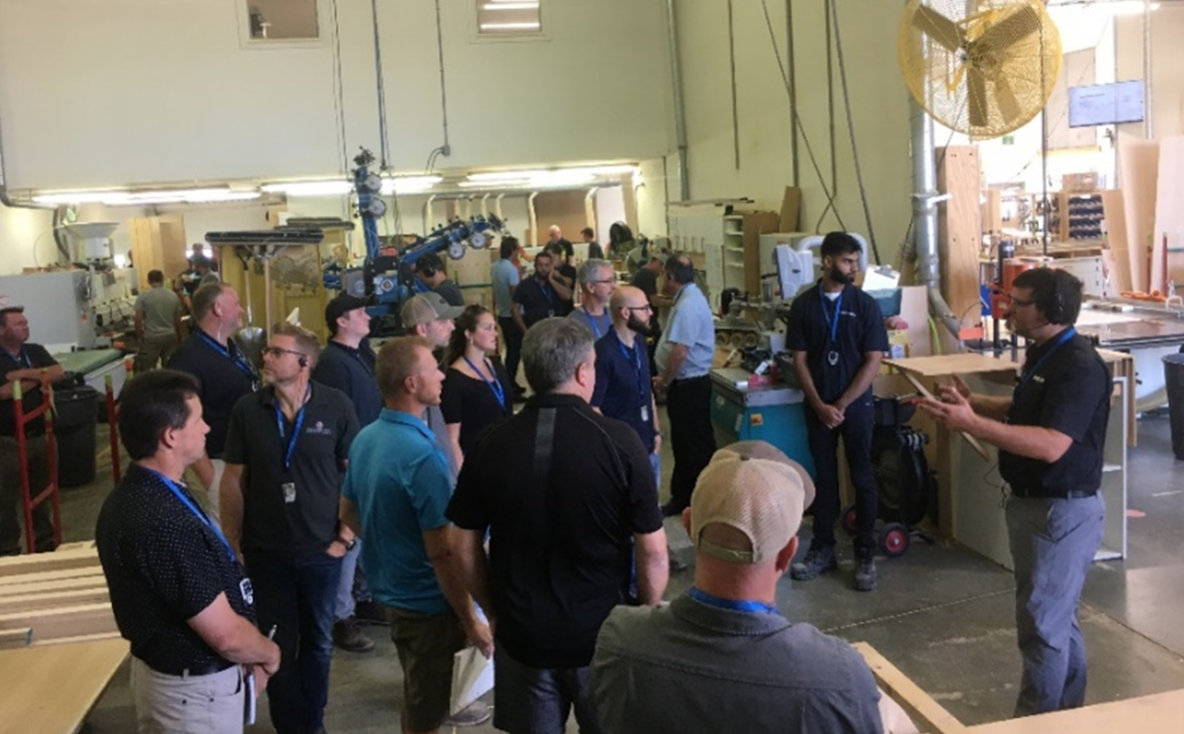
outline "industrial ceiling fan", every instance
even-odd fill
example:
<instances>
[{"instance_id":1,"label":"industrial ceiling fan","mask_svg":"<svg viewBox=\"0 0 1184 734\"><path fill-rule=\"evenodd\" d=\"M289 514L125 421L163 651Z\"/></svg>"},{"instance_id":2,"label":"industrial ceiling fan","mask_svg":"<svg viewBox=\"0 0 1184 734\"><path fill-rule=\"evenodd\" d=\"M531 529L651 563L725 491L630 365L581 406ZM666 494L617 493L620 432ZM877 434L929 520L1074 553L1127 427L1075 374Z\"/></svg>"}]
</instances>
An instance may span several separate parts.
<instances>
[{"instance_id":1,"label":"industrial ceiling fan","mask_svg":"<svg viewBox=\"0 0 1184 734\"><path fill-rule=\"evenodd\" d=\"M914 99L936 120L947 127L977 138L997 137L1016 130L1034 118L1047 103L1060 72L1063 50L1057 28L1039 0L911 0L905 10L898 34L898 54L903 76Z\"/></svg>"}]
</instances>

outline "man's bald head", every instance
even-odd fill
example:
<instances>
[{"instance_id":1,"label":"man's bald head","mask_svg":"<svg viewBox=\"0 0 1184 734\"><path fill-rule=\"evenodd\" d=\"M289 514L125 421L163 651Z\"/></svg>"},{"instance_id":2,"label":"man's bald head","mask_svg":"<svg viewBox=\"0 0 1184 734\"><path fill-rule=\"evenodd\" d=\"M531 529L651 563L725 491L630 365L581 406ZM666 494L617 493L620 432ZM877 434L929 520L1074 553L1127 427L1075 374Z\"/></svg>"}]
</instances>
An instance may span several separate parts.
<instances>
[{"instance_id":1,"label":"man's bald head","mask_svg":"<svg viewBox=\"0 0 1184 734\"><path fill-rule=\"evenodd\" d=\"M644 335L648 335L650 316L648 296L642 290L633 286L621 286L614 291L609 303L609 311L612 316L614 327L625 326L638 333Z\"/></svg>"}]
</instances>

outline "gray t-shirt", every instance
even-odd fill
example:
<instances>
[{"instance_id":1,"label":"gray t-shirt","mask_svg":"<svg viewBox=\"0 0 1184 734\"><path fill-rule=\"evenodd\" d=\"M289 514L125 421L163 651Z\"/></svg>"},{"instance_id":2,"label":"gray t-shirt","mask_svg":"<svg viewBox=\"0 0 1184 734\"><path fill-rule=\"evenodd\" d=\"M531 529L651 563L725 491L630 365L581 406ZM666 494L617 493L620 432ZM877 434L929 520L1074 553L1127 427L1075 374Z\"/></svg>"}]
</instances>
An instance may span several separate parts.
<instances>
[{"instance_id":1,"label":"gray t-shirt","mask_svg":"<svg viewBox=\"0 0 1184 734\"><path fill-rule=\"evenodd\" d=\"M738 611L711 606L683 594L663 608L616 607L601 628L591 669L590 684L592 699L604 730L616 734L647 734L658 731L685 732L782 732L786 734L882 734L882 723L878 708L879 694L872 673L860 655L843 640L825 635L808 623L792 623L778 614Z\"/></svg>"},{"instance_id":2,"label":"gray t-shirt","mask_svg":"<svg viewBox=\"0 0 1184 734\"><path fill-rule=\"evenodd\" d=\"M149 338L158 337L176 334L175 318L183 309L182 304L176 293L162 287L153 287L138 294L135 304L136 313L143 313L144 321L144 337Z\"/></svg>"}]
</instances>

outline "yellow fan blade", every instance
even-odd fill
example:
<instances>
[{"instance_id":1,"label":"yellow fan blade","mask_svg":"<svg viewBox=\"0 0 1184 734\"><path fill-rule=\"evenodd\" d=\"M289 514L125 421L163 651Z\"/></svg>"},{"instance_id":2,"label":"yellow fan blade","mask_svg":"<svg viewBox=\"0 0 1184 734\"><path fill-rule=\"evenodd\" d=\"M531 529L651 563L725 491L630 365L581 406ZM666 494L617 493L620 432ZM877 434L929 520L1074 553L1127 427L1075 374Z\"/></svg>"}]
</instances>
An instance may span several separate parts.
<instances>
[{"instance_id":1,"label":"yellow fan blade","mask_svg":"<svg viewBox=\"0 0 1184 734\"><path fill-rule=\"evenodd\" d=\"M966 77L968 93L967 103L968 107L968 119L972 128L983 128L988 126L988 101L986 87L986 79L981 72L969 65L966 69Z\"/></svg>"},{"instance_id":2,"label":"yellow fan blade","mask_svg":"<svg viewBox=\"0 0 1184 734\"><path fill-rule=\"evenodd\" d=\"M935 10L924 5L919 5L912 19L913 25L924 34L948 50L955 51L960 48L964 39L963 35L958 25Z\"/></svg>"},{"instance_id":3,"label":"yellow fan blade","mask_svg":"<svg viewBox=\"0 0 1184 734\"><path fill-rule=\"evenodd\" d=\"M1041 18L1039 12L1030 6L1026 5L1006 15L998 21L989 25L979 39L975 42L975 46L997 53L1003 52L1012 45L1023 40L1041 28Z\"/></svg>"}]
</instances>

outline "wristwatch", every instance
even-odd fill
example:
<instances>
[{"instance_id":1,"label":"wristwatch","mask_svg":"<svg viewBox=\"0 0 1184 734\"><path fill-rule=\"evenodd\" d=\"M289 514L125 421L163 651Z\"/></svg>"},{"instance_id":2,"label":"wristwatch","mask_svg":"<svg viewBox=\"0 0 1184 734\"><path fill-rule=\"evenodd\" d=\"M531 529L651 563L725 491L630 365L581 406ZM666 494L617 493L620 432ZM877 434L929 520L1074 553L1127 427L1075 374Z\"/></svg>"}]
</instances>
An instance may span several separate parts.
<instances>
[{"instance_id":1,"label":"wristwatch","mask_svg":"<svg viewBox=\"0 0 1184 734\"><path fill-rule=\"evenodd\" d=\"M333 542L336 542L340 544L345 548L347 552L353 549L356 545L357 541L357 537L347 542L339 536L334 538Z\"/></svg>"}]
</instances>

